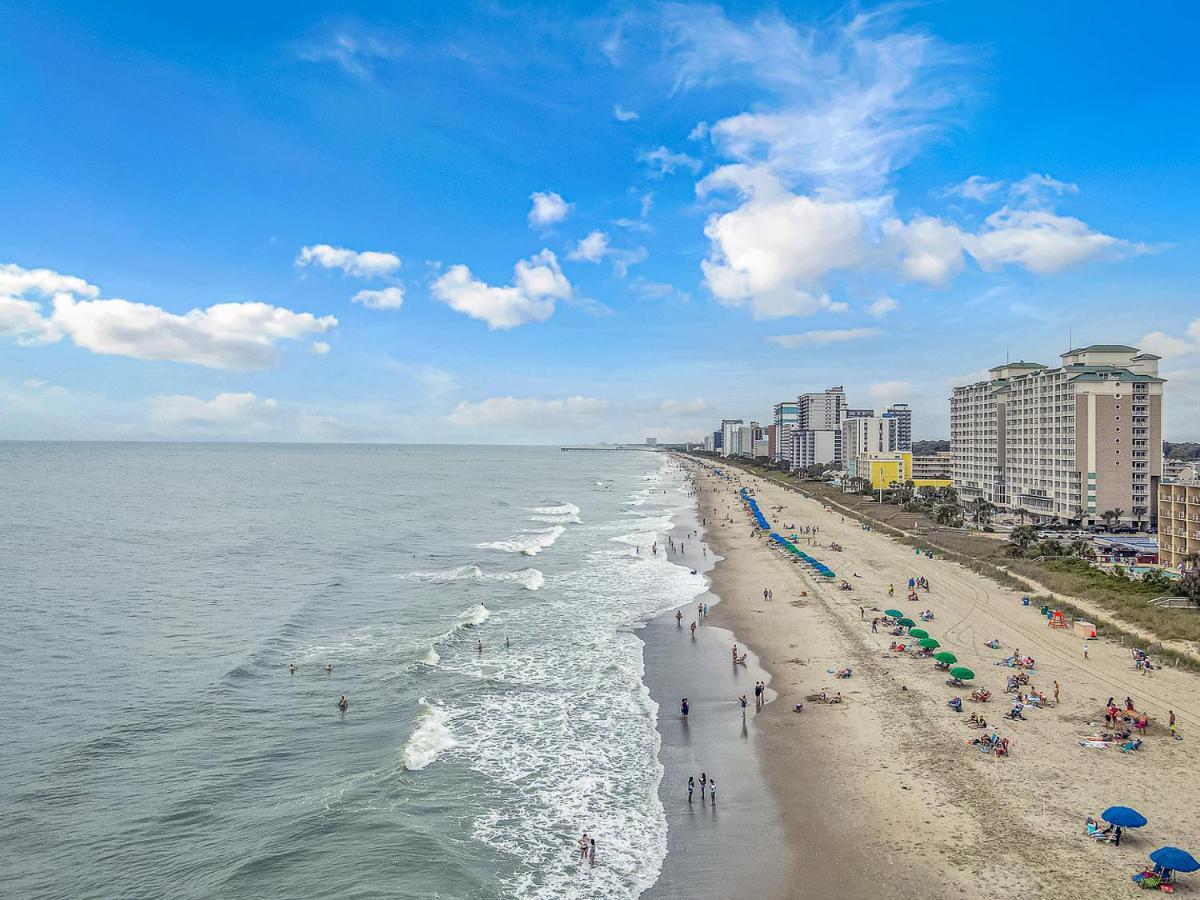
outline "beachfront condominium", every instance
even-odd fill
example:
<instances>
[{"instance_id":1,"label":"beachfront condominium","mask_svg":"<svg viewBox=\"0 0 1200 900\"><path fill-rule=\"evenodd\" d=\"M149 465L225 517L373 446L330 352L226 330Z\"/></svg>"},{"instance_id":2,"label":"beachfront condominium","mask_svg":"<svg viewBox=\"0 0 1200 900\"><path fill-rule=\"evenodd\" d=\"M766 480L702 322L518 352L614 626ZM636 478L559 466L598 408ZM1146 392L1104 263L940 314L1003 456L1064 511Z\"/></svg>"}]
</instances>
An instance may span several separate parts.
<instances>
[{"instance_id":1,"label":"beachfront condominium","mask_svg":"<svg viewBox=\"0 0 1200 900\"><path fill-rule=\"evenodd\" d=\"M948 450L929 455L919 456L913 455L912 460L912 476L913 480L922 479L950 479L953 468L952 455Z\"/></svg>"},{"instance_id":2,"label":"beachfront condominium","mask_svg":"<svg viewBox=\"0 0 1200 900\"><path fill-rule=\"evenodd\" d=\"M890 423L892 450L900 452L912 452L912 411L907 403L894 403L887 409L887 413L891 418Z\"/></svg>"},{"instance_id":3,"label":"beachfront condominium","mask_svg":"<svg viewBox=\"0 0 1200 900\"><path fill-rule=\"evenodd\" d=\"M1159 564L1164 568L1182 572L1186 568L1195 568L1200 560L1200 481L1172 481L1161 483L1158 488L1158 526Z\"/></svg>"},{"instance_id":4,"label":"beachfront condominium","mask_svg":"<svg viewBox=\"0 0 1200 900\"><path fill-rule=\"evenodd\" d=\"M951 448L954 485L963 501L984 500L1038 522L1054 520L1085 525L1101 524L1107 511L1119 512L1119 522L1145 528L1153 522L1157 505L1156 491L1162 472L1162 408L1164 380L1158 376L1158 357L1124 345L1093 345L1065 352L1057 368L1023 361L993 367L987 380L954 388L951 400Z\"/></svg>"},{"instance_id":5,"label":"beachfront condominium","mask_svg":"<svg viewBox=\"0 0 1200 900\"><path fill-rule=\"evenodd\" d=\"M722 456L727 457L740 455L741 451L740 430L743 425L743 419L723 419L721 425L721 443L720 452Z\"/></svg>"},{"instance_id":6,"label":"beachfront condominium","mask_svg":"<svg viewBox=\"0 0 1200 900\"><path fill-rule=\"evenodd\" d=\"M785 461L790 452L791 444L791 435L798 423L799 415L799 405L797 401L784 401L775 404L773 420L774 433L772 458L777 461Z\"/></svg>"},{"instance_id":7,"label":"beachfront condominium","mask_svg":"<svg viewBox=\"0 0 1200 900\"><path fill-rule=\"evenodd\" d=\"M892 442L894 431L890 415L886 413L881 416L857 416L846 419L843 424L841 445L845 467L853 473L857 460L866 456L890 453L894 448Z\"/></svg>"},{"instance_id":8,"label":"beachfront condominium","mask_svg":"<svg viewBox=\"0 0 1200 900\"><path fill-rule=\"evenodd\" d=\"M842 464L841 444L842 434L841 430L847 407L844 389L840 386L834 386L822 392L801 394L797 399L797 414L795 427L792 432L790 465L792 469L800 469L819 464Z\"/></svg>"}]
</instances>

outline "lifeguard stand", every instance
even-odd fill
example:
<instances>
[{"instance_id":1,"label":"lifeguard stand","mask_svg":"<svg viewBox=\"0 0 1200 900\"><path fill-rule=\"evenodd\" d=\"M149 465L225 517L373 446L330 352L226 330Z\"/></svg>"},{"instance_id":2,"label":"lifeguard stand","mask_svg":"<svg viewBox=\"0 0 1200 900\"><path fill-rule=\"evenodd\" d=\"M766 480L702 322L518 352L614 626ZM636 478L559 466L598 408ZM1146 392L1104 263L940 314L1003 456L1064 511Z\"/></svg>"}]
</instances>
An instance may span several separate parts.
<instances>
[{"instance_id":1,"label":"lifeguard stand","mask_svg":"<svg viewBox=\"0 0 1200 900\"><path fill-rule=\"evenodd\" d=\"M1062 610L1054 610L1047 621L1050 628L1070 628L1070 623Z\"/></svg>"}]
</instances>

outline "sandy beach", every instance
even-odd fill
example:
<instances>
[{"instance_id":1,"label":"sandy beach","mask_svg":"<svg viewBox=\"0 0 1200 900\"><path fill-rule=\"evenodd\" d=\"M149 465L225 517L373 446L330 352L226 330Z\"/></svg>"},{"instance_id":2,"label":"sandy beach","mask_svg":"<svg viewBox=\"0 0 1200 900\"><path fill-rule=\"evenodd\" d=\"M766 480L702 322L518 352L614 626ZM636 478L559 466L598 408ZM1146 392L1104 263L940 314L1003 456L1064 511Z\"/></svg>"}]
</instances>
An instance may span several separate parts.
<instances>
[{"instance_id":1,"label":"sandy beach","mask_svg":"<svg viewBox=\"0 0 1200 900\"><path fill-rule=\"evenodd\" d=\"M725 559L711 572L712 590L722 598L709 622L731 630L757 654L778 697L754 719L765 777L795 857L777 862L796 876L782 887L766 885L760 896L797 897L937 896L1102 897L1137 890L1128 879L1145 865L1148 852L1170 843L1195 852L1200 841L1200 786L1195 777L1194 737L1200 733L1200 678L1171 668L1140 675L1127 648L1092 640L1085 660L1083 633L1049 627L1037 608L1022 606L1019 595L951 562L916 555L912 549L794 492L730 468L734 483L720 479L692 459L707 544ZM935 613L924 628L977 674L970 688L951 687L932 661L888 652L891 635L871 632L871 619L890 608ZM756 533L736 494L742 485L751 489L774 528L788 534L816 525L815 546L803 548L852 584L850 592L816 580ZM1111 695L1120 704L1128 695L1152 720L1141 751L1081 748L1080 739L1104 730L1104 703ZM1026 721L1006 721L1012 697L1003 690L1010 667L995 665L1015 650L1038 661L1030 682L1052 698L1047 709L1025 709ZM1115 804L1133 806L1150 819L1145 829L1126 831L1120 847L1095 843L1085 835L1085 818ZM1011 742L1010 758L981 753L969 743L981 733L965 724L974 711ZM961 715L946 706L953 695L966 701L972 686L991 690L990 703L964 703ZM905 600L908 578L925 576L932 585L914 604ZM846 702L831 706L805 700L823 689L842 692ZM1172 740L1165 727L1169 708L1175 712L1183 740ZM1180 876L1180 893L1200 892L1200 878ZM833 670L852 667L850 679L834 679ZM764 872L778 867L770 857L759 860ZM1060 685L1061 703L1053 704L1053 682ZM763 588L774 591L773 602L763 601ZM998 638L1000 650L984 646Z\"/></svg>"}]
</instances>

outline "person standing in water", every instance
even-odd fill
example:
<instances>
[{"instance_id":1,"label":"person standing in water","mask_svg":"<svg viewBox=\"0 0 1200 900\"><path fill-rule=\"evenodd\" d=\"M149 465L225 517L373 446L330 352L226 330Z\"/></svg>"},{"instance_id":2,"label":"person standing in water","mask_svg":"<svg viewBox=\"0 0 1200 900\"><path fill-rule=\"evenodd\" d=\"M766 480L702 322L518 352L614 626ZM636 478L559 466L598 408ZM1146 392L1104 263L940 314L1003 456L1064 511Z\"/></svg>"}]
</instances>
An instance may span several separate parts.
<instances>
[{"instance_id":1,"label":"person standing in water","mask_svg":"<svg viewBox=\"0 0 1200 900\"><path fill-rule=\"evenodd\" d=\"M681 699L681 714L682 718L687 719L689 712L689 705L687 697Z\"/></svg>"},{"instance_id":2,"label":"person standing in water","mask_svg":"<svg viewBox=\"0 0 1200 900\"><path fill-rule=\"evenodd\" d=\"M691 803L693 799L693 795L695 786L695 781L693 776L688 776L687 788L688 802Z\"/></svg>"},{"instance_id":3,"label":"person standing in water","mask_svg":"<svg viewBox=\"0 0 1200 900\"><path fill-rule=\"evenodd\" d=\"M705 772L702 771L699 782L701 790L702 798L704 797L707 786L708 780Z\"/></svg>"},{"instance_id":4,"label":"person standing in water","mask_svg":"<svg viewBox=\"0 0 1200 900\"><path fill-rule=\"evenodd\" d=\"M692 638L695 638L696 627L696 623L697 622L693 621L690 626L691 634Z\"/></svg>"},{"instance_id":5,"label":"person standing in water","mask_svg":"<svg viewBox=\"0 0 1200 900\"><path fill-rule=\"evenodd\" d=\"M746 717L747 705L748 701L746 696L743 692L739 699L741 710L743 721Z\"/></svg>"},{"instance_id":6,"label":"person standing in water","mask_svg":"<svg viewBox=\"0 0 1200 900\"><path fill-rule=\"evenodd\" d=\"M348 701L346 696L342 695L338 703L338 708L344 713L348 708Z\"/></svg>"},{"instance_id":7,"label":"person standing in water","mask_svg":"<svg viewBox=\"0 0 1200 900\"><path fill-rule=\"evenodd\" d=\"M596 846L596 842L594 838L591 838L588 853L589 866L595 866Z\"/></svg>"},{"instance_id":8,"label":"person standing in water","mask_svg":"<svg viewBox=\"0 0 1200 900\"><path fill-rule=\"evenodd\" d=\"M682 611L680 610L676 612L677 627L681 627L682 617Z\"/></svg>"},{"instance_id":9,"label":"person standing in water","mask_svg":"<svg viewBox=\"0 0 1200 900\"><path fill-rule=\"evenodd\" d=\"M590 838L588 833L584 832L581 838L576 841L580 849L580 859L584 859L587 857L590 847Z\"/></svg>"},{"instance_id":10,"label":"person standing in water","mask_svg":"<svg viewBox=\"0 0 1200 900\"><path fill-rule=\"evenodd\" d=\"M715 777L709 781L709 789L710 793L711 805L715 807L716 799L716 792Z\"/></svg>"}]
</instances>

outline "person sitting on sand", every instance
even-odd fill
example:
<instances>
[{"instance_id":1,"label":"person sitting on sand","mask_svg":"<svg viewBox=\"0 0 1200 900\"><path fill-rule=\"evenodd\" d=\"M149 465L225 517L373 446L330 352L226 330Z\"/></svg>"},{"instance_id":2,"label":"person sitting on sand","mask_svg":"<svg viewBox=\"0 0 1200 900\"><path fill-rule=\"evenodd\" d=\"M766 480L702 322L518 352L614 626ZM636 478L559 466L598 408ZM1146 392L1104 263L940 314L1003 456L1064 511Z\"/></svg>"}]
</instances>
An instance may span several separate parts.
<instances>
[{"instance_id":1,"label":"person sitting on sand","mask_svg":"<svg viewBox=\"0 0 1200 900\"><path fill-rule=\"evenodd\" d=\"M1124 702L1125 710L1128 712L1135 712L1135 707L1134 703L1131 698L1131 697L1127 696Z\"/></svg>"},{"instance_id":2,"label":"person sitting on sand","mask_svg":"<svg viewBox=\"0 0 1200 900\"><path fill-rule=\"evenodd\" d=\"M1006 717L1013 720L1018 720L1016 719L1024 720L1022 713L1024 706L1021 702L1017 701L1013 706L1010 712Z\"/></svg>"}]
</instances>

